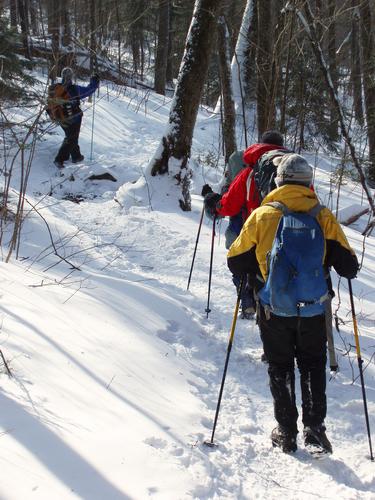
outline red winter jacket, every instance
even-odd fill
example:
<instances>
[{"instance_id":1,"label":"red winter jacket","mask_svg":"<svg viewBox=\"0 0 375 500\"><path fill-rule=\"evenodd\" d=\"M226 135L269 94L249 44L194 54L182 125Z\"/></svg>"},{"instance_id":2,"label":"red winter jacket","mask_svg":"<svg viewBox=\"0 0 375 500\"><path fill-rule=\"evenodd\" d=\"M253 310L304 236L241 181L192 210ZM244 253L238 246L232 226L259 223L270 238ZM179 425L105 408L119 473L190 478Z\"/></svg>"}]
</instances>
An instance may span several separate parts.
<instances>
[{"instance_id":1,"label":"red winter jacket","mask_svg":"<svg viewBox=\"0 0 375 500\"><path fill-rule=\"evenodd\" d=\"M260 205L258 195L253 177L249 180L249 176L259 158L266 152L277 149L286 149L280 146L262 143L257 143L246 149L243 155L243 160L249 167L244 169L235 177L228 190L222 197L217 207L218 214L225 216L233 216L242 213L243 220L245 221L252 211Z\"/></svg>"}]
</instances>

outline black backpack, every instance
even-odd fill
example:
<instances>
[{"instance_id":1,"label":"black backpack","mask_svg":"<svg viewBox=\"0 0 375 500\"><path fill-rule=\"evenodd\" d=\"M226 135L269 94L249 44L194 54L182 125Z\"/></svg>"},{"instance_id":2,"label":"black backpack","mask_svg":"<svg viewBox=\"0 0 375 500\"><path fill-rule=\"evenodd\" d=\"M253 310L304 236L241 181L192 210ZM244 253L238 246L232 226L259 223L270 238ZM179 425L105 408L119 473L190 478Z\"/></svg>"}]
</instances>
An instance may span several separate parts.
<instances>
[{"instance_id":1,"label":"black backpack","mask_svg":"<svg viewBox=\"0 0 375 500\"><path fill-rule=\"evenodd\" d=\"M278 150L272 150L265 153L260 157L255 166L253 170L253 176L258 194L259 198L259 203L263 202L262 201L269 192L276 188L275 180L277 167L273 164L273 159L280 156L291 153L292 151L285 149Z\"/></svg>"}]
</instances>

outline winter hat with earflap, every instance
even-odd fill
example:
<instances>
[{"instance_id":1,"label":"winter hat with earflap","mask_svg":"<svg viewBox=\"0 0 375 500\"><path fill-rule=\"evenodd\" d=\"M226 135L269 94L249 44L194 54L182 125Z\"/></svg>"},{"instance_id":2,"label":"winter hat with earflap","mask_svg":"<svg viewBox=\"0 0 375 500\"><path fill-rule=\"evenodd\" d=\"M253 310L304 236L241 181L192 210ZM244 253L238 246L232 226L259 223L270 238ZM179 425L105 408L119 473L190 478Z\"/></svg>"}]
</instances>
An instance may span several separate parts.
<instances>
[{"instance_id":1,"label":"winter hat with earflap","mask_svg":"<svg viewBox=\"0 0 375 500\"><path fill-rule=\"evenodd\" d=\"M279 187L285 184L300 184L309 187L312 182L313 172L312 168L306 160L301 156L295 153L292 153L274 158L273 163L277 166L277 170L275 180L277 187Z\"/></svg>"},{"instance_id":2,"label":"winter hat with earflap","mask_svg":"<svg viewBox=\"0 0 375 500\"><path fill-rule=\"evenodd\" d=\"M68 67L64 67L61 73L62 82L65 84L72 82L74 75L72 68Z\"/></svg>"}]
</instances>

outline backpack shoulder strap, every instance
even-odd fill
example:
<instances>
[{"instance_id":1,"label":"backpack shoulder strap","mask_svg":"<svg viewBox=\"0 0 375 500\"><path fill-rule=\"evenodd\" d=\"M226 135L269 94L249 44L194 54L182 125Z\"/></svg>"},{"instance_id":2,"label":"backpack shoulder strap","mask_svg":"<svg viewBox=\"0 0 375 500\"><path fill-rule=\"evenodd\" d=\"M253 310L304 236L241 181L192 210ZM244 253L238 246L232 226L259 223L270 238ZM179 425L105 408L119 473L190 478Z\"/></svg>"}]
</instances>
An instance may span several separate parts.
<instances>
[{"instance_id":1,"label":"backpack shoulder strap","mask_svg":"<svg viewBox=\"0 0 375 500\"><path fill-rule=\"evenodd\" d=\"M251 182L254 176L254 167L249 174L246 181L246 200L249 201L250 199L250 192Z\"/></svg>"},{"instance_id":2,"label":"backpack shoulder strap","mask_svg":"<svg viewBox=\"0 0 375 500\"><path fill-rule=\"evenodd\" d=\"M309 215L316 218L322 209L326 208L324 207L326 206L322 205L318 202L313 208L306 212L308 213L306 214L310 214Z\"/></svg>"},{"instance_id":3,"label":"backpack shoulder strap","mask_svg":"<svg viewBox=\"0 0 375 500\"><path fill-rule=\"evenodd\" d=\"M271 202L264 204L270 206L283 212L283 215L286 215L290 213L290 211L286 205L280 202L274 201L275 202Z\"/></svg>"}]
</instances>

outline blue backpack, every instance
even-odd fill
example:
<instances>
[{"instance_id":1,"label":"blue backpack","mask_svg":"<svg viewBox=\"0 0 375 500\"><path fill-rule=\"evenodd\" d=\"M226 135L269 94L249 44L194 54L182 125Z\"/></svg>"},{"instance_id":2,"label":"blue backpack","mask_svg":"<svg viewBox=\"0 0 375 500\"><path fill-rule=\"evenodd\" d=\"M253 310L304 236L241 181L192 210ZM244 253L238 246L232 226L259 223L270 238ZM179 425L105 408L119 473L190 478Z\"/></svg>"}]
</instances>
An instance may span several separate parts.
<instances>
[{"instance_id":1,"label":"blue backpack","mask_svg":"<svg viewBox=\"0 0 375 500\"><path fill-rule=\"evenodd\" d=\"M328 291L323 264L325 241L322 230L316 218L323 206L318 203L312 210L303 213L290 211L284 204L276 202L266 204L283 211L283 215L280 220L272 247L267 257L267 267L268 275L265 285L258 294L262 305L268 307L273 314L280 316L296 316L307 317L324 314L324 303L328 297Z\"/></svg>"}]
</instances>

